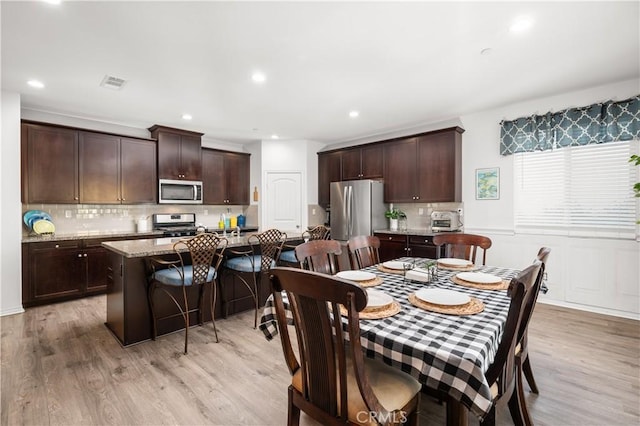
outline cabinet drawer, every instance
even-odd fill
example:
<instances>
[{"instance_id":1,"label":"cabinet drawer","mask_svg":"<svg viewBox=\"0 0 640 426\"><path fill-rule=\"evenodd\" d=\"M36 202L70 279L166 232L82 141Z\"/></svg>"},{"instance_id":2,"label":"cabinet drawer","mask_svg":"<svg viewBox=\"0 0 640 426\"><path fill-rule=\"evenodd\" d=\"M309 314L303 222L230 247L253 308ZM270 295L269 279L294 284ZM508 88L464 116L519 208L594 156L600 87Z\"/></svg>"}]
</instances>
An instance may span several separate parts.
<instances>
[{"instance_id":1,"label":"cabinet drawer","mask_svg":"<svg viewBox=\"0 0 640 426\"><path fill-rule=\"evenodd\" d=\"M413 235L415 236L409 236L409 245L424 245L433 246L433 237L431 236L417 236Z\"/></svg>"},{"instance_id":2,"label":"cabinet drawer","mask_svg":"<svg viewBox=\"0 0 640 426\"><path fill-rule=\"evenodd\" d=\"M406 243L407 239L407 236L402 234L389 234L375 233L375 237L376 236L383 242L387 241Z\"/></svg>"},{"instance_id":3,"label":"cabinet drawer","mask_svg":"<svg viewBox=\"0 0 640 426\"><path fill-rule=\"evenodd\" d=\"M29 247L30 251L34 251L55 249L80 248L80 240L68 240L66 241L57 241L43 242L29 243Z\"/></svg>"}]
</instances>

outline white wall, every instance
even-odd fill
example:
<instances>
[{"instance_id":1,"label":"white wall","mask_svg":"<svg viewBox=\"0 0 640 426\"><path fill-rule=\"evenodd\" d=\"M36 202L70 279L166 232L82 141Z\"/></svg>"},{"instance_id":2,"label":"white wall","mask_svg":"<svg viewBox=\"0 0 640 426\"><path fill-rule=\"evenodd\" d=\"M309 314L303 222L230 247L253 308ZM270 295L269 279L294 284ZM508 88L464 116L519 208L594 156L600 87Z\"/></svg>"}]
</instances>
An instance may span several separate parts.
<instances>
[{"instance_id":1,"label":"white wall","mask_svg":"<svg viewBox=\"0 0 640 426\"><path fill-rule=\"evenodd\" d=\"M640 318L640 242L634 241L599 238L591 239L545 235L514 235L513 156L499 156L500 121L587 105L612 99L621 100L637 95L640 91L639 81L632 80L585 90L532 100L461 117L462 126L465 130L463 137L463 199L465 207L465 228L467 232L484 234L491 237L494 243L488 254L488 263L505 266L523 267L530 263L541 246L546 245L552 248L548 268L550 293L541 296L540 301L636 318ZM500 167L500 200L475 200L475 169L488 167Z\"/></svg>"},{"instance_id":2,"label":"white wall","mask_svg":"<svg viewBox=\"0 0 640 426\"><path fill-rule=\"evenodd\" d=\"M21 253L22 223L20 183L20 95L13 92L1 91L1 118L0 125L1 129L0 164L0 186L1 190L0 205L0 315L6 315L23 312L21 282Z\"/></svg>"}]
</instances>

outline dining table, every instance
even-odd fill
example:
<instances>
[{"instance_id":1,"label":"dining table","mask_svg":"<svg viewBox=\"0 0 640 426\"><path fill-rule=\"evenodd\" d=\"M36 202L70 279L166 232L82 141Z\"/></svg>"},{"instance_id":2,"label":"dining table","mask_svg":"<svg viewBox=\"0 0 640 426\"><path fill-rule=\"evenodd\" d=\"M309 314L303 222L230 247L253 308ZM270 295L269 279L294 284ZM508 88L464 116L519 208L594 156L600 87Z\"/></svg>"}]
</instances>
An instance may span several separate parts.
<instances>
[{"instance_id":1,"label":"dining table","mask_svg":"<svg viewBox=\"0 0 640 426\"><path fill-rule=\"evenodd\" d=\"M469 412L481 419L489 412L492 402L490 386L485 377L485 373L493 361L506 323L510 300L506 289L510 280L519 272L515 269L492 266L474 266L466 269L502 278L501 286L468 285L457 278L462 269L441 267L435 260L422 258L402 257L393 262L401 262L405 267L425 271L430 264L431 274L418 281L405 277L406 269L395 270L384 267L387 263L370 266L360 270L375 274L377 286L371 288L389 295L399 304L400 308L395 314L377 319L360 318L361 344L366 356L380 360L413 376L428 389L436 390L439 395L446 395L447 409L447 424L467 424ZM481 312L471 313L434 312L416 303L415 294L426 289L444 289L467 295L482 307ZM264 306L259 326L267 339L272 339L278 335L275 308L271 295ZM283 296L288 322L293 325L293 317Z\"/></svg>"}]
</instances>

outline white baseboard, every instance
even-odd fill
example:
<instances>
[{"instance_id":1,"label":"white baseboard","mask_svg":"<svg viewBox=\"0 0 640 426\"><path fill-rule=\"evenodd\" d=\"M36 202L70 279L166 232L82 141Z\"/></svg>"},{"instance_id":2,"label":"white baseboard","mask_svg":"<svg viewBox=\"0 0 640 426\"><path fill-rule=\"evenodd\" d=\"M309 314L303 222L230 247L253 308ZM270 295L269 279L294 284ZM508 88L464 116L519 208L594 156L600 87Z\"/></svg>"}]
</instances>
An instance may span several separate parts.
<instances>
[{"instance_id":1,"label":"white baseboard","mask_svg":"<svg viewBox=\"0 0 640 426\"><path fill-rule=\"evenodd\" d=\"M15 307L3 310L0 313L0 317L4 316L17 314L25 312L23 307L21 306L17 306L19 307Z\"/></svg>"},{"instance_id":2,"label":"white baseboard","mask_svg":"<svg viewBox=\"0 0 640 426\"><path fill-rule=\"evenodd\" d=\"M610 309L603 308L584 305L561 301L555 300L543 300L539 298L537 303L546 304L556 306L569 308L583 311L619 317L640 321L640 314Z\"/></svg>"}]
</instances>

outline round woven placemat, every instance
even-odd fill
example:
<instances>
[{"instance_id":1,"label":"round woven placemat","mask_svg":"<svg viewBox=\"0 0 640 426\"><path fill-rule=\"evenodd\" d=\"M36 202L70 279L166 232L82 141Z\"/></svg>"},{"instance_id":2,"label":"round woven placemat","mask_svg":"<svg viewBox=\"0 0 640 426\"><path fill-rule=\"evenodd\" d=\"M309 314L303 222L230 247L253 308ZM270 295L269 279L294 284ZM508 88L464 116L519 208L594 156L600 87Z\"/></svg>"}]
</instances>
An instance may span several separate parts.
<instances>
[{"instance_id":1,"label":"round woven placemat","mask_svg":"<svg viewBox=\"0 0 640 426\"><path fill-rule=\"evenodd\" d=\"M397 301L393 301L393 302L389 304L382 307L370 308L366 308L358 314L361 319L380 319L389 317L395 315L401 311L401 305ZM341 315L346 316L348 311L342 306L340 306Z\"/></svg>"},{"instance_id":2,"label":"round woven placemat","mask_svg":"<svg viewBox=\"0 0 640 426\"><path fill-rule=\"evenodd\" d=\"M510 284L510 281L504 279L499 283L486 284L476 283L468 281L463 280L455 276L451 277L451 281L459 285L471 288L487 290L507 290Z\"/></svg>"},{"instance_id":3,"label":"round woven placemat","mask_svg":"<svg viewBox=\"0 0 640 426\"><path fill-rule=\"evenodd\" d=\"M418 298L415 293L411 293L408 297L409 301L415 306L433 312L452 315L470 315L479 313L484 310L484 304L476 298L472 297L470 301L466 304L462 305L451 306L434 304L426 302Z\"/></svg>"},{"instance_id":4,"label":"round woven placemat","mask_svg":"<svg viewBox=\"0 0 640 426\"><path fill-rule=\"evenodd\" d=\"M438 269L453 271L463 272L472 271L476 269L478 268L474 265L470 265L465 267L460 267L441 265L443 264L438 263L437 266Z\"/></svg>"},{"instance_id":5,"label":"round woven placemat","mask_svg":"<svg viewBox=\"0 0 640 426\"><path fill-rule=\"evenodd\" d=\"M377 286L383 283L383 279L380 277L375 276L377 277L375 278L370 280L362 281L356 281L356 283L360 285L362 287L372 287Z\"/></svg>"},{"instance_id":6,"label":"round woven placemat","mask_svg":"<svg viewBox=\"0 0 640 426\"><path fill-rule=\"evenodd\" d=\"M387 268L382 265L383 264L378 264L377 267L378 270L382 272L396 274L404 274L404 270L394 269Z\"/></svg>"}]
</instances>

